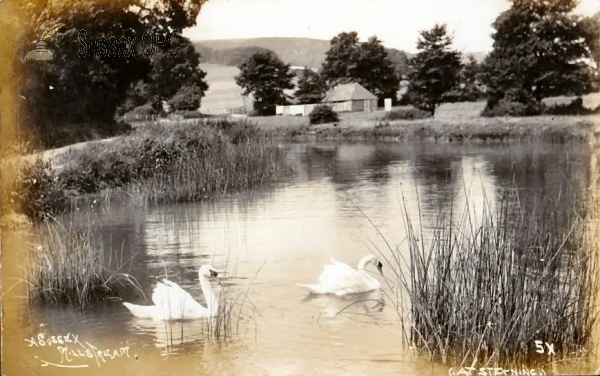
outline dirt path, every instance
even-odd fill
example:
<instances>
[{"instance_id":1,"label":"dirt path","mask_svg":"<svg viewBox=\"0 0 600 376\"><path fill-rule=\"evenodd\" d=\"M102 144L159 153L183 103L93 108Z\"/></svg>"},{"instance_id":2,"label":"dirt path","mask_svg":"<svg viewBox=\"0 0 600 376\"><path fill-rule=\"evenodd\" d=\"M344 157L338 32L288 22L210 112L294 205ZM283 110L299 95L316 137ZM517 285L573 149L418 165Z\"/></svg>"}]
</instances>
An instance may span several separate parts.
<instances>
[{"instance_id":1,"label":"dirt path","mask_svg":"<svg viewBox=\"0 0 600 376\"><path fill-rule=\"evenodd\" d=\"M36 153L19 157L23 162L34 162L39 156L44 160L48 161L53 159L60 155L69 151L81 149L87 145L97 143L103 143L110 142L119 136L115 137L104 139L99 140L87 141L65 146L60 148L51 149Z\"/></svg>"}]
</instances>

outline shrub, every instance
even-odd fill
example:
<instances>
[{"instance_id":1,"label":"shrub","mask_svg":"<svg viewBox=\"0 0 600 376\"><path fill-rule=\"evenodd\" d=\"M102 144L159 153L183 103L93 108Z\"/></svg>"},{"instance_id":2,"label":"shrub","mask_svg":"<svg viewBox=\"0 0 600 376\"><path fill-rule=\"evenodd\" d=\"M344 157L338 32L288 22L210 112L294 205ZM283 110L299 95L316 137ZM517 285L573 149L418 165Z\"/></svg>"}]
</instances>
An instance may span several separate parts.
<instances>
[{"instance_id":1,"label":"shrub","mask_svg":"<svg viewBox=\"0 0 600 376\"><path fill-rule=\"evenodd\" d=\"M310 123L311 125L328 123L340 121L338 115L332 108L328 106L321 105L314 108L309 115Z\"/></svg>"},{"instance_id":2,"label":"shrub","mask_svg":"<svg viewBox=\"0 0 600 376\"><path fill-rule=\"evenodd\" d=\"M551 106L547 107L545 113L551 115L587 115L592 114L596 112L595 110L589 109L583 106L583 101L581 97L578 97L571 102L567 104L558 104Z\"/></svg>"},{"instance_id":3,"label":"shrub","mask_svg":"<svg viewBox=\"0 0 600 376\"><path fill-rule=\"evenodd\" d=\"M411 120L431 118L431 113L426 111L421 110L413 107L407 108L400 108L387 113L385 115L383 118L385 120Z\"/></svg>"},{"instance_id":4,"label":"shrub","mask_svg":"<svg viewBox=\"0 0 600 376\"><path fill-rule=\"evenodd\" d=\"M134 108L130 113L130 114L135 115L153 115L157 114L157 112L151 104L145 104Z\"/></svg>"},{"instance_id":5,"label":"shrub","mask_svg":"<svg viewBox=\"0 0 600 376\"><path fill-rule=\"evenodd\" d=\"M198 111L194 110L178 110L171 113L174 115L178 115L182 116L185 119L199 119L204 117L203 114Z\"/></svg>"},{"instance_id":6,"label":"shrub","mask_svg":"<svg viewBox=\"0 0 600 376\"><path fill-rule=\"evenodd\" d=\"M69 203L68 194L64 180L58 175L49 162L39 158L33 163L27 163L19 168L14 179L8 185L8 196L18 211L35 220L44 220L48 218L50 213L55 213L63 211L68 207Z\"/></svg>"},{"instance_id":7,"label":"shrub","mask_svg":"<svg viewBox=\"0 0 600 376\"><path fill-rule=\"evenodd\" d=\"M233 144L237 144L242 141L251 139L256 138L259 134L259 129L257 125L253 123L246 121L241 121L233 122L222 119L211 121L206 122L205 124L222 131L227 134Z\"/></svg>"},{"instance_id":8,"label":"shrub","mask_svg":"<svg viewBox=\"0 0 600 376\"><path fill-rule=\"evenodd\" d=\"M518 102L512 102L504 100L501 100L492 107L488 103L483 111L482 110L481 116L486 117L497 117L512 116L519 117L540 115L544 113L545 107L543 103L539 102L531 101L526 104Z\"/></svg>"}]
</instances>

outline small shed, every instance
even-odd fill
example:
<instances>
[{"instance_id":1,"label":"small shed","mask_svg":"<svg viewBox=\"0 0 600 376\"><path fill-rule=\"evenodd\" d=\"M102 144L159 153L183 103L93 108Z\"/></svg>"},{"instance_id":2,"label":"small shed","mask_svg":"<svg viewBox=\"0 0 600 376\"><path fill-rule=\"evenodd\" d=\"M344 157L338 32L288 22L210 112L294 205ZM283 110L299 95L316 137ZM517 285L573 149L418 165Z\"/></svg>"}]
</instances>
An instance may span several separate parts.
<instances>
[{"instance_id":1,"label":"small shed","mask_svg":"<svg viewBox=\"0 0 600 376\"><path fill-rule=\"evenodd\" d=\"M317 105L317 104L295 104L287 105L283 106L279 105L276 106L276 115L295 115L308 116Z\"/></svg>"},{"instance_id":2,"label":"small shed","mask_svg":"<svg viewBox=\"0 0 600 376\"><path fill-rule=\"evenodd\" d=\"M358 111L371 112L376 110L378 98L358 83L352 83L348 84L341 84L336 86L327 93L325 98L322 101L322 103L331 106L334 111L339 112L354 112Z\"/></svg>"}]
</instances>

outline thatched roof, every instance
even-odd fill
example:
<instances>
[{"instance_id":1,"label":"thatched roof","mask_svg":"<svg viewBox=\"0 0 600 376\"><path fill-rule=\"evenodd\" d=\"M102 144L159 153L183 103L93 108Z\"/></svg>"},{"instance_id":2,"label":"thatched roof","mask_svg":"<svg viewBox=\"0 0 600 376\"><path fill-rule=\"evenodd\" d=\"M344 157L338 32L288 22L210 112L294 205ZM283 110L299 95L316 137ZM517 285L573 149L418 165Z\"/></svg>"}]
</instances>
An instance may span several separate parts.
<instances>
[{"instance_id":1,"label":"thatched roof","mask_svg":"<svg viewBox=\"0 0 600 376\"><path fill-rule=\"evenodd\" d=\"M337 102L353 100L377 100L377 97L371 93L361 85L357 83L352 83L348 84L341 84L335 87L327 93L325 99L322 100L322 102Z\"/></svg>"}]
</instances>

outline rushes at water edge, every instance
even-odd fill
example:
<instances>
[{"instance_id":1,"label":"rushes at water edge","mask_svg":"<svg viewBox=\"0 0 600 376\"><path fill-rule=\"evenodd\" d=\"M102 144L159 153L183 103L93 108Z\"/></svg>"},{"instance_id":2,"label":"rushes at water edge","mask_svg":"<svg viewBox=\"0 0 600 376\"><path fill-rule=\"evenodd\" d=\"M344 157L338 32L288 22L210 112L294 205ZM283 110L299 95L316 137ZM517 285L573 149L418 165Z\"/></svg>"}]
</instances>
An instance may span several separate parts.
<instances>
[{"instance_id":1,"label":"rushes at water edge","mask_svg":"<svg viewBox=\"0 0 600 376\"><path fill-rule=\"evenodd\" d=\"M77 228L72 224L63 224L55 220L51 220L36 226L34 230L36 241L29 245L29 258L27 264L27 274L26 278L29 286L29 302L38 300L47 303L65 303L80 306L84 308L96 301L100 300L113 294L113 288L117 283L127 285L133 288L136 293L143 296L143 291L135 278L125 273L109 271L104 265L104 253L100 236L90 223ZM117 265L117 270L121 269L121 265Z\"/></svg>"}]
</instances>

